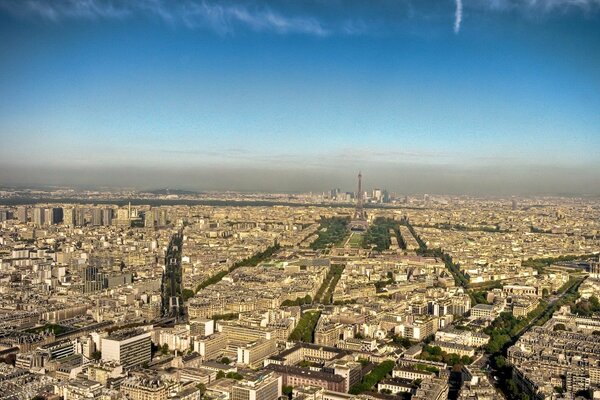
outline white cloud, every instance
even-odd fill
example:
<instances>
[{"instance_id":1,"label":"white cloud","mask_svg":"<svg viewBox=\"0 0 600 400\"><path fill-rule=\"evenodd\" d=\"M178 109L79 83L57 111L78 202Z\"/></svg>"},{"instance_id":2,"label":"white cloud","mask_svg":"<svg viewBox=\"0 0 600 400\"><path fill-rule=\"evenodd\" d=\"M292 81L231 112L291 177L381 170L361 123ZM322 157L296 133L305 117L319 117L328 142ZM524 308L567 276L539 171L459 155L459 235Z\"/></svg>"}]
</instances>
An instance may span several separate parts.
<instances>
[{"instance_id":1,"label":"white cloud","mask_svg":"<svg viewBox=\"0 0 600 400\"><path fill-rule=\"evenodd\" d=\"M40 0L0 0L0 9L21 17L36 17L56 22L68 19L110 19L127 17L135 14L158 18L169 24L180 23L191 29L202 28L210 28L221 34L231 34L240 26L256 31L267 31L285 34L295 33L322 36L329 34L329 29L325 28L323 23L316 18L308 16L285 15L275 11L265 4L260 6L242 2L222 2L203 0L185 0L181 1L151 0L130 1L120 0L56 0L52 1Z\"/></svg>"},{"instance_id":2,"label":"white cloud","mask_svg":"<svg viewBox=\"0 0 600 400\"><path fill-rule=\"evenodd\" d=\"M463 7L462 0L455 0L456 4L455 14L454 29L455 34L457 34L460 30L462 19L463 11Z\"/></svg>"}]
</instances>

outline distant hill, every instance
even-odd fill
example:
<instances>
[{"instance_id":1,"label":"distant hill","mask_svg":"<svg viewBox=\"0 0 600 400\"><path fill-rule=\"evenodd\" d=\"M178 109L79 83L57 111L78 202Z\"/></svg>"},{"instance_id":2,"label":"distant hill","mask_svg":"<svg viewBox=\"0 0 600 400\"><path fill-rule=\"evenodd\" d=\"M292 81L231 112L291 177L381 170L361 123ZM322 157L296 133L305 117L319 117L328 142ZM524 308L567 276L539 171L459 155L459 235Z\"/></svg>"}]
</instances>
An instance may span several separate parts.
<instances>
[{"instance_id":1,"label":"distant hill","mask_svg":"<svg viewBox=\"0 0 600 400\"><path fill-rule=\"evenodd\" d=\"M154 190L149 190L143 192L154 194L157 195L194 195L203 194L200 192L190 191L175 189L156 189Z\"/></svg>"}]
</instances>

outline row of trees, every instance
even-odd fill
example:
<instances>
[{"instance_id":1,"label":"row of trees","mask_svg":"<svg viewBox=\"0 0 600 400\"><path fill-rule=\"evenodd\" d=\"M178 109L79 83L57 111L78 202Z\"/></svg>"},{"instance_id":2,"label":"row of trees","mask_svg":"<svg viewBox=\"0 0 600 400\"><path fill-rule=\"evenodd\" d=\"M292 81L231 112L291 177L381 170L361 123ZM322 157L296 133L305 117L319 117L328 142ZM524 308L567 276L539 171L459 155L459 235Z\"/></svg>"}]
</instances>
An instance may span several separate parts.
<instances>
[{"instance_id":1,"label":"row of trees","mask_svg":"<svg viewBox=\"0 0 600 400\"><path fill-rule=\"evenodd\" d=\"M280 306L299 306L312 303L312 300L311 296L307 294L306 296L301 298L297 298L294 300L286 300L280 304L282 305Z\"/></svg>"},{"instance_id":2,"label":"row of trees","mask_svg":"<svg viewBox=\"0 0 600 400\"><path fill-rule=\"evenodd\" d=\"M584 255L565 255L557 257L539 258L535 259L531 258L522 262L522 266L529 267L537 269L539 273L543 273L544 269L549 266L556 263L562 262L566 262L580 260L586 260L597 256L593 254L586 254Z\"/></svg>"},{"instance_id":3,"label":"row of trees","mask_svg":"<svg viewBox=\"0 0 600 400\"><path fill-rule=\"evenodd\" d=\"M330 269L323 283L319 289L315 297L315 301L324 304L332 304L333 293L337 284L340 279L344 269L344 265L331 265Z\"/></svg>"},{"instance_id":4,"label":"row of trees","mask_svg":"<svg viewBox=\"0 0 600 400\"><path fill-rule=\"evenodd\" d=\"M359 394L364 392L371 391L374 386L390 374L395 366L395 362L390 360L386 360L379 364L372 370L366 375L362 379L361 383L355 385L351 387L349 393L352 394Z\"/></svg>"},{"instance_id":5,"label":"row of trees","mask_svg":"<svg viewBox=\"0 0 600 400\"><path fill-rule=\"evenodd\" d=\"M452 366L461 365L468 365L472 363L473 359L468 356L462 356L455 354L451 353L447 353L441 350L440 346L435 346L425 345L421 353L418 358L429 361L442 362Z\"/></svg>"},{"instance_id":6,"label":"row of trees","mask_svg":"<svg viewBox=\"0 0 600 400\"><path fill-rule=\"evenodd\" d=\"M310 343L314 343L314 331L320 317L322 311L308 311L303 314L294 330L293 330L288 339L294 341L300 341Z\"/></svg>"},{"instance_id":7,"label":"row of trees","mask_svg":"<svg viewBox=\"0 0 600 400\"><path fill-rule=\"evenodd\" d=\"M199 284L196 288L196 293L205 288L218 282L222 280L223 277L241 267L251 266L255 266L264 261L269 259L280 249L280 245L277 242L273 245L268 247L267 249L232 265L228 270L222 271L210 277L204 281ZM189 295L189 291L187 294Z\"/></svg>"},{"instance_id":8,"label":"row of trees","mask_svg":"<svg viewBox=\"0 0 600 400\"><path fill-rule=\"evenodd\" d=\"M508 313L503 313L488 327L483 331L491 336L490 341L486 347L486 351L490 354L490 360L499 380L499 386L508 398L524 400L529 400L529 396L521 391L519 387L512 378L512 368L508 365L505 357L508 347L517 340L518 337L528 325L534 322L537 325L543 325L561 305L569 304L573 305L578 296L578 288L583 280L582 278L573 278L559 290L561 296L558 300L551 304L543 302L525 318L516 318Z\"/></svg>"},{"instance_id":9,"label":"row of trees","mask_svg":"<svg viewBox=\"0 0 600 400\"><path fill-rule=\"evenodd\" d=\"M440 258L452 275L457 285L468 288L469 282L466 276L460 271L459 264L453 262L452 257L444 252L439 248L429 249L426 244L415 231L414 228L406 218L403 222L407 227L419 245L419 248L416 253L423 256Z\"/></svg>"}]
</instances>

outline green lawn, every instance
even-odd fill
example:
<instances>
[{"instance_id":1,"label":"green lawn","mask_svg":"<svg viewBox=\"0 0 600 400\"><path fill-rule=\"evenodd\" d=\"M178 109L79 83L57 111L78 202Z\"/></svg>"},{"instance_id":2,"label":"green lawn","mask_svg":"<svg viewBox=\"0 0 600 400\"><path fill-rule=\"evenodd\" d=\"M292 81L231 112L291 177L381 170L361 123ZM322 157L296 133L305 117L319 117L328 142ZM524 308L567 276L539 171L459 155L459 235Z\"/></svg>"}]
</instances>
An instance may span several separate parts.
<instances>
[{"instance_id":1,"label":"green lawn","mask_svg":"<svg viewBox=\"0 0 600 400\"><path fill-rule=\"evenodd\" d=\"M347 243L349 247L354 248L360 248L364 245L363 244L364 235L353 232L350 237Z\"/></svg>"}]
</instances>

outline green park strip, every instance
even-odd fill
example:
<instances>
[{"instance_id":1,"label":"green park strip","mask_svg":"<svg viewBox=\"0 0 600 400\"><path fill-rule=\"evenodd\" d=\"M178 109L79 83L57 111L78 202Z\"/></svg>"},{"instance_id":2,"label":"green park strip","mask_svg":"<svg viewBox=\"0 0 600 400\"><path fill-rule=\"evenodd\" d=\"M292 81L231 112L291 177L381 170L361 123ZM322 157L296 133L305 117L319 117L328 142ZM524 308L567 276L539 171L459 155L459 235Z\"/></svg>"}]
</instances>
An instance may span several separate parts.
<instances>
[{"instance_id":1,"label":"green park strip","mask_svg":"<svg viewBox=\"0 0 600 400\"><path fill-rule=\"evenodd\" d=\"M382 380L386 378L392 371L395 365L395 361L387 360L379 364L371 371L366 375L362 379L361 383L352 386L349 392L351 394L358 394L370 391Z\"/></svg>"},{"instance_id":2,"label":"green park strip","mask_svg":"<svg viewBox=\"0 0 600 400\"><path fill-rule=\"evenodd\" d=\"M250 257L238 262L231 266L228 270L222 271L210 277L204 281L199 284L196 288L196 293L203 289L220 281L229 273L232 272L241 267L252 267L257 265L264 261L269 259L280 249L280 245L276 243L265 250L254 255Z\"/></svg>"},{"instance_id":3,"label":"green park strip","mask_svg":"<svg viewBox=\"0 0 600 400\"><path fill-rule=\"evenodd\" d=\"M342 245L347 238L349 234L348 226L349 218L343 217L334 217L330 218L321 218L320 223L321 228L318 233L318 237L310 246L313 250L324 249L336 245Z\"/></svg>"},{"instance_id":4,"label":"green park strip","mask_svg":"<svg viewBox=\"0 0 600 400\"><path fill-rule=\"evenodd\" d=\"M314 331L320 317L322 311L308 311L304 312L297 325L290 335L288 339L292 341L299 341L303 342L312 343L314 339Z\"/></svg>"}]
</instances>

